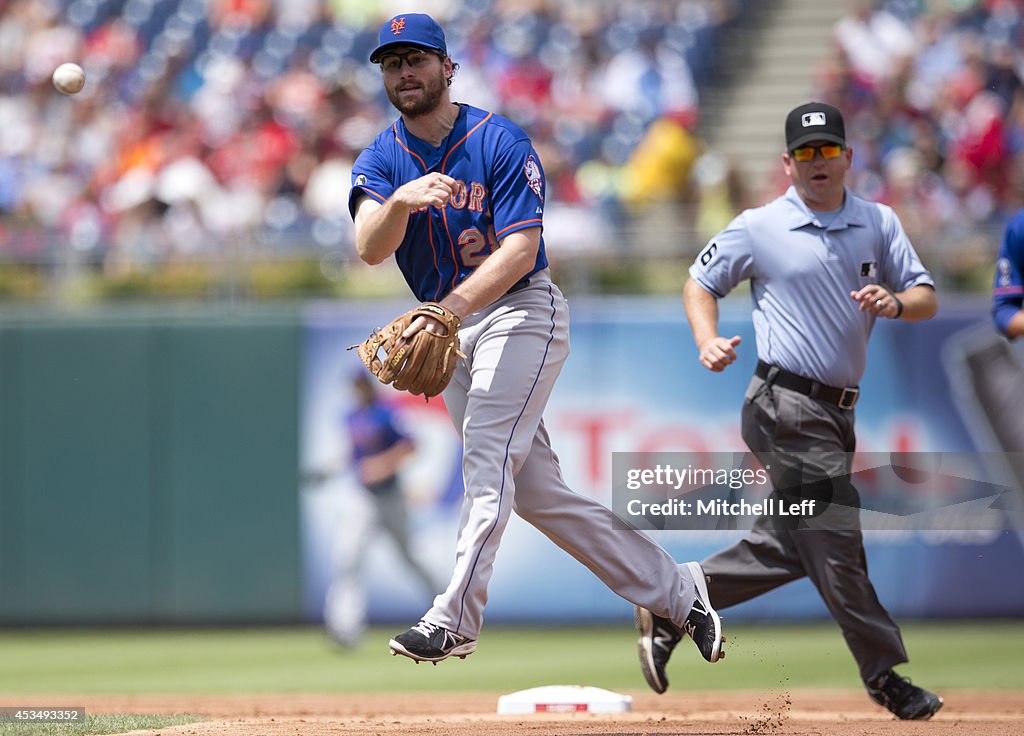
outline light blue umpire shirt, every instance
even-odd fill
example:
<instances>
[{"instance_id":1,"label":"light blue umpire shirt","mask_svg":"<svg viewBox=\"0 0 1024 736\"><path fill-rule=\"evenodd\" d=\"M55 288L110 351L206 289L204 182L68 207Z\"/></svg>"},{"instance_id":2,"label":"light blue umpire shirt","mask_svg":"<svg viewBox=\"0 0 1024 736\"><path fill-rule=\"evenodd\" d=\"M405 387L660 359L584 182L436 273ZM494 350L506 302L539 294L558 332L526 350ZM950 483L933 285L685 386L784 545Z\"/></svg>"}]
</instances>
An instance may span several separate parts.
<instances>
[{"instance_id":1,"label":"light blue umpire shirt","mask_svg":"<svg viewBox=\"0 0 1024 736\"><path fill-rule=\"evenodd\" d=\"M934 286L933 279L920 260L892 208L859 198L846 189L843 206L826 228L792 187L782 196L764 206L743 211L701 251L689 271L692 278L715 297L722 298L743 280L750 279L758 357L765 362L834 387L857 386L865 369L868 340L876 318L850 297L850 293L872 283L881 283L897 293L922 284Z\"/></svg>"}]
</instances>

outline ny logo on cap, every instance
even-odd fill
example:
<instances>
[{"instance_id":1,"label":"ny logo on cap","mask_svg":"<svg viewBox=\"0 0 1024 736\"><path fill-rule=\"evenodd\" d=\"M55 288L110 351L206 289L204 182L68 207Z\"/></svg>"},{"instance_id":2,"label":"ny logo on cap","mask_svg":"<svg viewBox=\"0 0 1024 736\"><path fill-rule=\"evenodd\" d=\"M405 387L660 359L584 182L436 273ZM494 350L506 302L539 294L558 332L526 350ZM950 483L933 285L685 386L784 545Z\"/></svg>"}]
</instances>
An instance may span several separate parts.
<instances>
[{"instance_id":1,"label":"ny logo on cap","mask_svg":"<svg viewBox=\"0 0 1024 736\"><path fill-rule=\"evenodd\" d=\"M391 32L395 35L399 35L405 28L405 17L393 19L390 28Z\"/></svg>"},{"instance_id":2,"label":"ny logo on cap","mask_svg":"<svg viewBox=\"0 0 1024 736\"><path fill-rule=\"evenodd\" d=\"M804 114L802 117L802 123L803 127L807 127L821 125L826 125L826 117L824 112L810 112Z\"/></svg>"}]
</instances>

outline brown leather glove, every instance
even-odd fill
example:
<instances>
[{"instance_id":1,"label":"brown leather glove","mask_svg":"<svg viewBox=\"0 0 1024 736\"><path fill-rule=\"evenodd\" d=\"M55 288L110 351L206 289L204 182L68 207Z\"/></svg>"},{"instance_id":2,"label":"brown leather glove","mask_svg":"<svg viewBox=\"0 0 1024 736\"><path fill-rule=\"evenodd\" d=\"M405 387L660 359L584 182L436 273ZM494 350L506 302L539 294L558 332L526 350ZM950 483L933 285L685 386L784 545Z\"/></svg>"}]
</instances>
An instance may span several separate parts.
<instances>
[{"instance_id":1,"label":"brown leather glove","mask_svg":"<svg viewBox=\"0 0 1024 736\"><path fill-rule=\"evenodd\" d=\"M358 349L359 358L382 384L393 384L395 388L428 398L440 394L451 381L458 357L466 358L460 349L458 334L462 319L436 302L426 302L398 317L383 328L374 332L363 343L348 347ZM444 325L444 334L435 334L424 327L407 340L401 335L420 316L435 319Z\"/></svg>"}]
</instances>

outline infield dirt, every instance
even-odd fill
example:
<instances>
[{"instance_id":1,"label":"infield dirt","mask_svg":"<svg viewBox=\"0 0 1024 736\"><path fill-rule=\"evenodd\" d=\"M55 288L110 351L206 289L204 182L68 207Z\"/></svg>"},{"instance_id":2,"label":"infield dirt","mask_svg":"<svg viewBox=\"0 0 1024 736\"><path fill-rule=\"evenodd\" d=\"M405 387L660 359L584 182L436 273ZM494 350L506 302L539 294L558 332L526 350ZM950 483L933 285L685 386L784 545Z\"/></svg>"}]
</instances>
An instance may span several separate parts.
<instances>
[{"instance_id":1,"label":"infield dirt","mask_svg":"<svg viewBox=\"0 0 1024 736\"><path fill-rule=\"evenodd\" d=\"M1024 734L1024 691L947 691L945 707L930 722L902 722L869 701L864 692L847 690L781 690L701 692L678 690L659 696L646 692L633 692L633 709L628 713L611 715L575 714L541 714L530 716L500 716L496 714L497 693L430 693L188 696L118 695L60 696L60 703L84 706L89 713L119 713L194 714L210 720L135 734L160 734L164 736L290 736L294 735L389 736L412 734L419 736L510 736L514 734L566 736L631 736L645 734L698 734L858 736L924 734L931 736L1007 736ZM55 697L29 698L43 706Z\"/></svg>"}]
</instances>

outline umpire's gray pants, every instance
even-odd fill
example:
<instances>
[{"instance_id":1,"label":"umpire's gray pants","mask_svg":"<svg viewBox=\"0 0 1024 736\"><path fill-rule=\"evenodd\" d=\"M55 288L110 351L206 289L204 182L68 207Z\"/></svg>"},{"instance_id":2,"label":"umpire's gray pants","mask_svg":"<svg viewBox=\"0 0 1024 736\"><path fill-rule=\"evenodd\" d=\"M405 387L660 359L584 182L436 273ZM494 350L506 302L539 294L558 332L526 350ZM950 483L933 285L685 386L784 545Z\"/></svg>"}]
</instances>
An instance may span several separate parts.
<instances>
[{"instance_id":1,"label":"umpire's gray pants","mask_svg":"<svg viewBox=\"0 0 1024 736\"><path fill-rule=\"evenodd\" d=\"M761 517L755 522L749 537L703 560L704 572L710 577L709 592L713 607L720 609L742 602L806 575L812 581L841 630L865 683L894 666L908 661L898 626L879 601L868 575L860 524L856 490L848 483L850 460L855 448L853 413L787 389L774 386L755 376L749 386L742 413L742 437L750 449L769 470L776 494L785 494L789 500L802 492L821 498L821 486L794 483L794 473L806 481L809 473L820 473L837 503L821 516L792 523ZM806 458L812 457L815 468L808 468ZM798 460L786 453L800 453ZM837 484L827 479L843 479Z\"/></svg>"}]
</instances>

